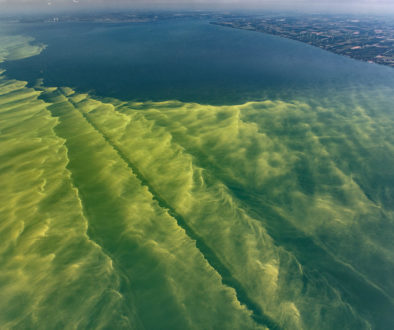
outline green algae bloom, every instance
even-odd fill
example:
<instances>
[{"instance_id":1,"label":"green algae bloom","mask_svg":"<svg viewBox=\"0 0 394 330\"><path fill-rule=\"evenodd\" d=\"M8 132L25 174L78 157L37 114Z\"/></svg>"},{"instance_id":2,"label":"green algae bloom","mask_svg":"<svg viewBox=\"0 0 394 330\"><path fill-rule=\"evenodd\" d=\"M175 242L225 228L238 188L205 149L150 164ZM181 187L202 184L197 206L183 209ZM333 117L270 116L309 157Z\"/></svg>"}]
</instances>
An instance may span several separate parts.
<instances>
[{"instance_id":1,"label":"green algae bloom","mask_svg":"<svg viewBox=\"0 0 394 330\"><path fill-rule=\"evenodd\" d=\"M137 102L95 98L66 87L27 86L26 82L9 79L4 71L0 77L0 240L0 329L387 329L393 324L394 288L392 277L394 266L394 163L393 112L383 106L393 100L391 90L363 90L353 98L327 95L326 99L265 100L235 105L208 105L175 101ZM0 58L4 61L38 55L44 48L26 37L5 35L0 38Z\"/></svg>"}]
</instances>

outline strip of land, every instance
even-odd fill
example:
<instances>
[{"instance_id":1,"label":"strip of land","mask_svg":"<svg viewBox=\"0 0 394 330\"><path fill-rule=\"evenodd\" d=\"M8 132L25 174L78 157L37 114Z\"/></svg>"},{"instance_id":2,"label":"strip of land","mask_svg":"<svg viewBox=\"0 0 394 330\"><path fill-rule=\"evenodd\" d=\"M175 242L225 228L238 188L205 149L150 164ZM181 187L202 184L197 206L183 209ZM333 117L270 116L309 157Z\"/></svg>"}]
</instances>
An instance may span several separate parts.
<instances>
[{"instance_id":1,"label":"strip of land","mask_svg":"<svg viewBox=\"0 0 394 330\"><path fill-rule=\"evenodd\" d=\"M270 17L243 16L245 17L225 17L211 23L224 26L267 33L307 43L332 52L360 60L394 67L394 26L393 22L382 18L373 18L367 17L359 18L340 16L326 16Z\"/></svg>"}]
</instances>

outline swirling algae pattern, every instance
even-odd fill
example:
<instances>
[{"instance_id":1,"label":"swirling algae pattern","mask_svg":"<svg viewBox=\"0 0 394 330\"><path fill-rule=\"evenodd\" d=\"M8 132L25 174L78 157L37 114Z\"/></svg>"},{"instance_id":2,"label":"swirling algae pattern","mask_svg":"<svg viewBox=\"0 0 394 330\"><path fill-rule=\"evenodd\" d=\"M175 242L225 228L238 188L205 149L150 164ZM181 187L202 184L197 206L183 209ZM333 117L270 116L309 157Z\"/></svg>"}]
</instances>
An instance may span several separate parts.
<instances>
[{"instance_id":1,"label":"swirling algae pattern","mask_svg":"<svg viewBox=\"0 0 394 330\"><path fill-rule=\"evenodd\" d=\"M0 78L0 211L1 217L0 326L5 329L360 329L388 329L393 325L394 265L393 215L394 167L393 114L385 105L390 104L390 91L373 91L375 98L365 95L347 102L334 98L285 101L279 99L220 106L175 101L155 102L127 102L114 99L97 99L65 87L27 87L27 83L10 79L2 72ZM3 61L37 55L44 48L21 36L2 36L0 56Z\"/></svg>"}]
</instances>

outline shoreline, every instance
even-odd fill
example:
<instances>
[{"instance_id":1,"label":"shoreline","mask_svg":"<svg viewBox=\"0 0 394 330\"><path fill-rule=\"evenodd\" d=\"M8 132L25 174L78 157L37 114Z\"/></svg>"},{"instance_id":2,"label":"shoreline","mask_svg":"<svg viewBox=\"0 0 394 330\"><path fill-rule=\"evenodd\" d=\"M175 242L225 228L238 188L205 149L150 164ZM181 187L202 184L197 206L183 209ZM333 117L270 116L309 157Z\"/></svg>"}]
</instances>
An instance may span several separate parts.
<instances>
[{"instance_id":1,"label":"shoreline","mask_svg":"<svg viewBox=\"0 0 394 330\"><path fill-rule=\"evenodd\" d=\"M372 58L366 59L355 56L352 56L352 54L344 53L337 51L331 47L323 47L323 46L313 42L313 40L303 40L300 38L296 38L292 36L285 33L279 33L273 30L272 32L267 30L261 30L250 25L242 26L237 26L233 24L226 22L219 22L211 21L210 24L241 30L257 32L280 37L304 43L310 45L337 55L344 56L356 60L367 63L372 64L382 65L386 67L394 68L394 61L391 63L380 62L375 60ZM361 49L361 46L355 45L349 49L356 50Z\"/></svg>"}]
</instances>

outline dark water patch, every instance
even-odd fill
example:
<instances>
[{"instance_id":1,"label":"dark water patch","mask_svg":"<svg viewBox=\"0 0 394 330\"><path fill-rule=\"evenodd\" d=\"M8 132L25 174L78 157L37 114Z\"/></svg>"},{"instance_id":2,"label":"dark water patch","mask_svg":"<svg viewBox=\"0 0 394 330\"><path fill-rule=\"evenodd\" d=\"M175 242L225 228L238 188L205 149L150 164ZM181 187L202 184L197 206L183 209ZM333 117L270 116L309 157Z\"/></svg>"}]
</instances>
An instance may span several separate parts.
<instances>
[{"instance_id":1,"label":"dark water patch","mask_svg":"<svg viewBox=\"0 0 394 330\"><path fill-rule=\"evenodd\" d=\"M342 297L358 310L358 314L368 319L375 329L390 329L393 325L392 311L394 307L393 300L381 289L369 281L361 274L345 263L339 260L325 249L322 245L317 243L313 237L309 236L298 229L287 220L274 211L269 205L265 204L261 197L252 195L244 190L236 187L231 187L231 190L237 198L241 201L245 208L252 215L264 223L264 227L278 246L282 246L296 256L303 267L305 276L304 279L306 286L308 283L308 275L312 278L324 278L330 283L332 287L339 289ZM361 329L361 322L359 326Z\"/></svg>"}]
</instances>

